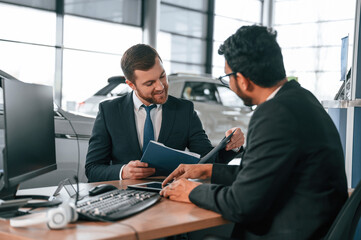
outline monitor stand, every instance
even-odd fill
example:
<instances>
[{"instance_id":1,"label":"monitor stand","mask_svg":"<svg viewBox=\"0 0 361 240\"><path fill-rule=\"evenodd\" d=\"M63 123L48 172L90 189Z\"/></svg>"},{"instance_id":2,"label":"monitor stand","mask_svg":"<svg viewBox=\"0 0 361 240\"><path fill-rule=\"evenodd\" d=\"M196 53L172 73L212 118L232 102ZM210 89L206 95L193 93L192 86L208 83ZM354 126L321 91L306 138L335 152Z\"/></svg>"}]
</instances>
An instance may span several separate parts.
<instances>
[{"instance_id":1,"label":"monitor stand","mask_svg":"<svg viewBox=\"0 0 361 240\"><path fill-rule=\"evenodd\" d=\"M25 206L29 199L24 198L22 199L15 199L15 195L17 190L17 187L11 187L9 188L3 187L0 192L0 218L4 218L6 219L27 214L27 212L21 211L19 211L19 208Z\"/></svg>"},{"instance_id":2,"label":"monitor stand","mask_svg":"<svg viewBox=\"0 0 361 240\"><path fill-rule=\"evenodd\" d=\"M9 218L23 215L28 213L25 211L19 211L19 208L31 208L50 207L54 207L59 205L63 202L61 200L54 198L49 201L49 196L41 195L24 195L16 196L16 191L17 193L18 186L13 187L3 187L0 192L0 218Z\"/></svg>"},{"instance_id":3,"label":"monitor stand","mask_svg":"<svg viewBox=\"0 0 361 240\"><path fill-rule=\"evenodd\" d=\"M19 195L15 196L15 199L28 199L28 201L23 207L27 208L31 208L50 207L54 207L59 205L63 202L61 200L54 198L50 200L48 199L51 197L44 195Z\"/></svg>"}]
</instances>

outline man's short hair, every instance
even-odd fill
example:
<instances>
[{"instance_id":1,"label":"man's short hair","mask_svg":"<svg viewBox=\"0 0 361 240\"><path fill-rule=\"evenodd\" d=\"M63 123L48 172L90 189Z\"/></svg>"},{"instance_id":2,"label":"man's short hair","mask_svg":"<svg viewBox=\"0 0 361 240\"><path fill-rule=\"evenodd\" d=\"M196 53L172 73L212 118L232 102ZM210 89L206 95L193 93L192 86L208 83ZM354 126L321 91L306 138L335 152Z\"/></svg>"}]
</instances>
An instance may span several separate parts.
<instances>
[{"instance_id":1,"label":"man's short hair","mask_svg":"<svg viewBox=\"0 0 361 240\"><path fill-rule=\"evenodd\" d=\"M266 87L274 86L278 82L286 77L281 50L276 40L277 32L267 28L267 27L252 25L254 26L244 26L238 29L236 33L229 37L219 48L218 53L224 56L228 64L233 72L239 72L259 86Z\"/></svg>"},{"instance_id":2,"label":"man's short hair","mask_svg":"<svg viewBox=\"0 0 361 240\"><path fill-rule=\"evenodd\" d=\"M159 55L156 50L152 47L148 45L144 44L138 44L131 47L127 50L126 51L122 57L121 62L121 67L123 71L125 78L135 84L135 79L134 72L135 70L139 70L146 71L150 69L155 65L155 60L157 56L161 61L162 61Z\"/></svg>"}]
</instances>

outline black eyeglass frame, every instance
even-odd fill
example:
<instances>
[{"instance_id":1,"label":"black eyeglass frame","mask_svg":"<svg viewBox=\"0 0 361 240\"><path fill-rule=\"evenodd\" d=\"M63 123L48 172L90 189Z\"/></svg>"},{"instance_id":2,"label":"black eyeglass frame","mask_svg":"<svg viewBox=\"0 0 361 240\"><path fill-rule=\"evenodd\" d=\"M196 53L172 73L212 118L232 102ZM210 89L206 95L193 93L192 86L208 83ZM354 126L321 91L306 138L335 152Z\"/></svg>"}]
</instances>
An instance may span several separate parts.
<instances>
[{"instance_id":1,"label":"black eyeglass frame","mask_svg":"<svg viewBox=\"0 0 361 240\"><path fill-rule=\"evenodd\" d=\"M229 82L225 81L224 78L226 77L230 77L232 75L236 75L237 73L238 72L233 72L228 74L227 74L223 76L218 77L218 80L224 85L228 87L229 87Z\"/></svg>"}]
</instances>

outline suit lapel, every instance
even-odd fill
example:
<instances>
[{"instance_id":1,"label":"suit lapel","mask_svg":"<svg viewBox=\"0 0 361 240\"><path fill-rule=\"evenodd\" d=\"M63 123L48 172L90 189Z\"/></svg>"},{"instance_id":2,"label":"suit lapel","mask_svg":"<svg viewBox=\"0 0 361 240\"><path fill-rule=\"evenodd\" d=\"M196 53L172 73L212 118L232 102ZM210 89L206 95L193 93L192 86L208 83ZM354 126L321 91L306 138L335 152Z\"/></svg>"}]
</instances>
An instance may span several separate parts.
<instances>
[{"instance_id":1,"label":"suit lapel","mask_svg":"<svg viewBox=\"0 0 361 240\"><path fill-rule=\"evenodd\" d=\"M165 142L168 138L170 135L176 116L176 106L172 105L172 101L169 95L167 102L162 106L162 120L161 127L158 139L158 142L165 143Z\"/></svg>"},{"instance_id":2,"label":"suit lapel","mask_svg":"<svg viewBox=\"0 0 361 240\"><path fill-rule=\"evenodd\" d=\"M125 100L123 104L119 103L120 113L124 116L119 117L123 120L120 123L127 134L126 134L129 138L129 147L140 153L142 152L140 148L137 131L135 122L134 109L133 96L133 92L132 92L127 95Z\"/></svg>"}]
</instances>

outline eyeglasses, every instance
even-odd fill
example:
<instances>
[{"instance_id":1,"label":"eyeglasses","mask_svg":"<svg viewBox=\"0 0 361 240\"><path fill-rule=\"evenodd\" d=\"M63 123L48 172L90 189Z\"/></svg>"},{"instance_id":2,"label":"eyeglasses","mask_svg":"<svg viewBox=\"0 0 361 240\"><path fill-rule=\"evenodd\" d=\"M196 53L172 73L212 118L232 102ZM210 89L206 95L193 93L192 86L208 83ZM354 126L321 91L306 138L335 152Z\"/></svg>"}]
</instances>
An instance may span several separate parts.
<instances>
[{"instance_id":1,"label":"eyeglasses","mask_svg":"<svg viewBox=\"0 0 361 240\"><path fill-rule=\"evenodd\" d=\"M233 72L226 75L222 76L221 76L218 78L219 82L220 80L222 84L226 86L229 86L230 80L230 76L238 74L236 73L238 72Z\"/></svg>"}]
</instances>

